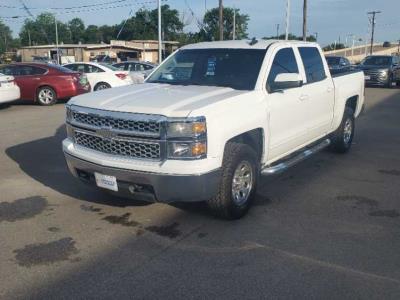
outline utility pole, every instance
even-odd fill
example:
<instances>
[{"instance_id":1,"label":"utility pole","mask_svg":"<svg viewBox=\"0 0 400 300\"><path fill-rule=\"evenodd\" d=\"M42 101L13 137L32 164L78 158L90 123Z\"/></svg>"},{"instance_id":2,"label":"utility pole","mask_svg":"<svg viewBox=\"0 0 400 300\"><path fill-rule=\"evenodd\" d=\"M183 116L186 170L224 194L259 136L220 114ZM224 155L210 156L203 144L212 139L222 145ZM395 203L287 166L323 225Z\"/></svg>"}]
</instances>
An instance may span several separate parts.
<instances>
[{"instance_id":1,"label":"utility pole","mask_svg":"<svg viewBox=\"0 0 400 300\"><path fill-rule=\"evenodd\" d=\"M158 37L158 61L160 65L162 61L162 30L161 9L161 0L158 0Z\"/></svg>"},{"instance_id":2,"label":"utility pole","mask_svg":"<svg viewBox=\"0 0 400 300\"><path fill-rule=\"evenodd\" d=\"M318 32L315 32L314 35L317 43L318 39Z\"/></svg>"},{"instance_id":3,"label":"utility pole","mask_svg":"<svg viewBox=\"0 0 400 300\"><path fill-rule=\"evenodd\" d=\"M303 0L303 41L306 41L307 39L307 0Z\"/></svg>"},{"instance_id":4,"label":"utility pole","mask_svg":"<svg viewBox=\"0 0 400 300\"><path fill-rule=\"evenodd\" d=\"M372 15L372 23L371 38L370 53L372 56L373 52L374 35L375 31L375 20L376 14L378 14L382 12L380 11L372 11L367 13L368 15Z\"/></svg>"},{"instance_id":5,"label":"utility pole","mask_svg":"<svg viewBox=\"0 0 400 300\"><path fill-rule=\"evenodd\" d=\"M289 35L290 19L290 0L287 0L286 11L286 23L285 36L285 40L288 40L289 39Z\"/></svg>"},{"instance_id":6,"label":"utility pole","mask_svg":"<svg viewBox=\"0 0 400 300\"><path fill-rule=\"evenodd\" d=\"M397 51L399 55L400 53L400 40L398 40L398 50Z\"/></svg>"},{"instance_id":7,"label":"utility pole","mask_svg":"<svg viewBox=\"0 0 400 300\"><path fill-rule=\"evenodd\" d=\"M233 40L236 40L236 9L234 8L233 23Z\"/></svg>"},{"instance_id":8,"label":"utility pole","mask_svg":"<svg viewBox=\"0 0 400 300\"><path fill-rule=\"evenodd\" d=\"M28 28L28 34L29 46L31 46L31 38L30 31Z\"/></svg>"},{"instance_id":9,"label":"utility pole","mask_svg":"<svg viewBox=\"0 0 400 300\"><path fill-rule=\"evenodd\" d=\"M219 0L219 38L221 42L224 38L223 35L224 31L223 24L223 0Z\"/></svg>"},{"instance_id":10,"label":"utility pole","mask_svg":"<svg viewBox=\"0 0 400 300\"><path fill-rule=\"evenodd\" d=\"M279 32L280 24L276 24L276 30L277 34L276 35L276 39L279 40Z\"/></svg>"}]
</instances>

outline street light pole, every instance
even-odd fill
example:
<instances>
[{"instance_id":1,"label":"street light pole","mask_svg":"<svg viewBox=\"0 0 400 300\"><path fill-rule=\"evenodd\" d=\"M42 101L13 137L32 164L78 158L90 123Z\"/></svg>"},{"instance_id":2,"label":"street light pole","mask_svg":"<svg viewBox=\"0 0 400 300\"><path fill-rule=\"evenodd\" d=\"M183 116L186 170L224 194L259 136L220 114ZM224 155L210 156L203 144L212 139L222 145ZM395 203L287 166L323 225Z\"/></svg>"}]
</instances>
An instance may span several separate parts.
<instances>
[{"instance_id":1,"label":"street light pole","mask_svg":"<svg viewBox=\"0 0 400 300\"><path fill-rule=\"evenodd\" d=\"M303 0L303 41L306 41L307 39L307 0Z\"/></svg>"},{"instance_id":2,"label":"street light pole","mask_svg":"<svg viewBox=\"0 0 400 300\"><path fill-rule=\"evenodd\" d=\"M276 35L276 39L279 40L279 30L280 24L276 24L276 28L277 34Z\"/></svg>"},{"instance_id":3,"label":"street light pole","mask_svg":"<svg viewBox=\"0 0 400 300\"><path fill-rule=\"evenodd\" d=\"M234 8L233 23L233 40L236 40L236 9Z\"/></svg>"},{"instance_id":4,"label":"street light pole","mask_svg":"<svg viewBox=\"0 0 400 300\"><path fill-rule=\"evenodd\" d=\"M160 65L162 61L162 30L161 9L161 0L158 0L158 61Z\"/></svg>"},{"instance_id":5,"label":"street light pole","mask_svg":"<svg viewBox=\"0 0 400 300\"><path fill-rule=\"evenodd\" d=\"M285 36L285 40L288 40L289 39L289 35L290 19L290 0L287 0L286 11L286 23Z\"/></svg>"},{"instance_id":6,"label":"street light pole","mask_svg":"<svg viewBox=\"0 0 400 300\"><path fill-rule=\"evenodd\" d=\"M223 24L223 0L219 0L219 37L220 41L222 41L224 37L223 36L224 31Z\"/></svg>"},{"instance_id":7,"label":"street light pole","mask_svg":"<svg viewBox=\"0 0 400 300\"><path fill-rule=\"evenodd\" d=\"M57 50L56 56L57 60L57 64L60 64L59 53L59 48L58 31L58 26L56 17L54 14L55 25L56 41L56 52Z\"/></svg>"}]
</instances>

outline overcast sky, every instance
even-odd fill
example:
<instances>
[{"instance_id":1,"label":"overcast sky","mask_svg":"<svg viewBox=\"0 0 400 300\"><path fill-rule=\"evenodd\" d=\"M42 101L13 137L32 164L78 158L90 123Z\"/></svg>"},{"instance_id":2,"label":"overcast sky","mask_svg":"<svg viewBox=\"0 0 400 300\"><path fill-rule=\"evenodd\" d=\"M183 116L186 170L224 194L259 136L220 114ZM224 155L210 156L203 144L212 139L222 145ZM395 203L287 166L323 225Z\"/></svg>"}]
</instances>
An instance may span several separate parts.
<instances>
[{"instance_id":1,"label":"overcast sky","mask_svg":"<svg viewBox=\"0 0 400 300\"><path fill-rule=\"evenodd\" d=\"M318 32L319 42L324 45L339 39L339 35L344 42L346 35L353 34L364 40L368 31L368 21L367 12L373 10L379 10L383 12L377 16L376 37L377 42L387 40L394 41L400 39L400 0L309 0L309 33ZM249 36L262 37L276 34L276 24L280 24L281 32L284 32L286 0L224 0L224 6L234 6L250 16L249 31ZM64 14L59 13L58 17L61 21L66 21L78 16L83 19L86 25L91 24L97 25L118 23L127 17L130 9L128 6L112 8L110 6L119 6L133 4L132 8L136 10L141 7L155 8L157 3L153 0L119 0L120 3L104 5L108 9ZM169 0L163 2L178 10L185 15L188 23L192 21L185 30L196 30L196 20L191 17L189 7L194 13L197 19L202 19L206 8L212 8L218 6L218 0ZM109 2L114 0L23 0L27 6L33 8L40 8L31 10L32 14L37 14L49 7L67 7ZM290 31L300 36L302 29L302 6L303 0L291 0L292 6ZM0 17L26 15L25 10L5 8L4 6L20 6L20 2L15 0L0 0ZM21 19L1 19L11 27L16 36L22 24Z\"/></svg>"}]
</instances>

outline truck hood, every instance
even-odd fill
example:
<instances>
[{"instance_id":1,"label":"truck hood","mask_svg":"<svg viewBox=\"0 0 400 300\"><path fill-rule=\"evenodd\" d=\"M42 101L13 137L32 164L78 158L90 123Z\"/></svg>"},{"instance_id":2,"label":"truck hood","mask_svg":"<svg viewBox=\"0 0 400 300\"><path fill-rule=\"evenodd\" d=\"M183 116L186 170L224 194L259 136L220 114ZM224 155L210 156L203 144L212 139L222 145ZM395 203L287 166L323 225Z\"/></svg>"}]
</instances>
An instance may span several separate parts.
<instances>
[{"instance_id":1,"label":"truck hood","mask_svg":"<svg viewBox=\"0 0 400 300\"><path fill-rule=\"evenodd\" d=\"M249 92L250 91L240 91L225 87L203 86L197 86L191 85L187 86L150 83L144 83L99 91L74 97L68 104L104 110L114 111L162 115L172 117L187 117L193 109L198 108L204 101L204 105L208 105Z\"/></svg>"}]
</instances>

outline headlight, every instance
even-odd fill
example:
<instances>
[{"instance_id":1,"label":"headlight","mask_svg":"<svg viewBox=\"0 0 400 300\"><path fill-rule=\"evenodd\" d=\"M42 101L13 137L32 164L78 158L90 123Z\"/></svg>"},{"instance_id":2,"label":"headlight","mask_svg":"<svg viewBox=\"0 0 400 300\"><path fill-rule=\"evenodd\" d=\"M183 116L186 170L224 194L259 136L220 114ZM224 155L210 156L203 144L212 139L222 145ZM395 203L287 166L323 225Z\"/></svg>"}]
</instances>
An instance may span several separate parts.
<instances>
[{"instance_id":1,"label":"headlight","mask_svg":"<svg viewBox=\"0 0 400 300\"><path fill-rule=\"evenodd\" d=\"M177 119L169 119L167 127L167 143L168 159L199 159L207 157L207 134L206 121L204 117L197 117L199 118Z\"/></svg>"},{"instance_id":2,"label":"headlight","mask_svg":"<svg viewBox=\"0 0 400 300\"><path fill-rule=\"evenodd\" d=\"M205 118L193 118L195 119L181 120L176 120L172 119L168 122L167 131L167 138L179 138L183 137L188 138L197 138L206 134L206 125Z\"/></svg>"},{"instance_id":3,"label":"headlight","mask_svg":"<svg viewBox=\"0 0 400 300\"><path fill-rule=\"evenodd\" d=\"M379 72L381 77L384 79L386 79L388 76L388 72L390 71L386 70L382 70Z\"/></svg>"},{"instance_id":4,"label":"headlight","mask_svg":"<svg viewBox=\"0 0 400 300\"><path fill-rule=\"evenodd\" d=\"M192 141L194 142L168 142L168 158L171 159L200 159L206 157L207 151L207 145L205 141L200 142L196 141Z\"/></svg>"}]
</instances>

